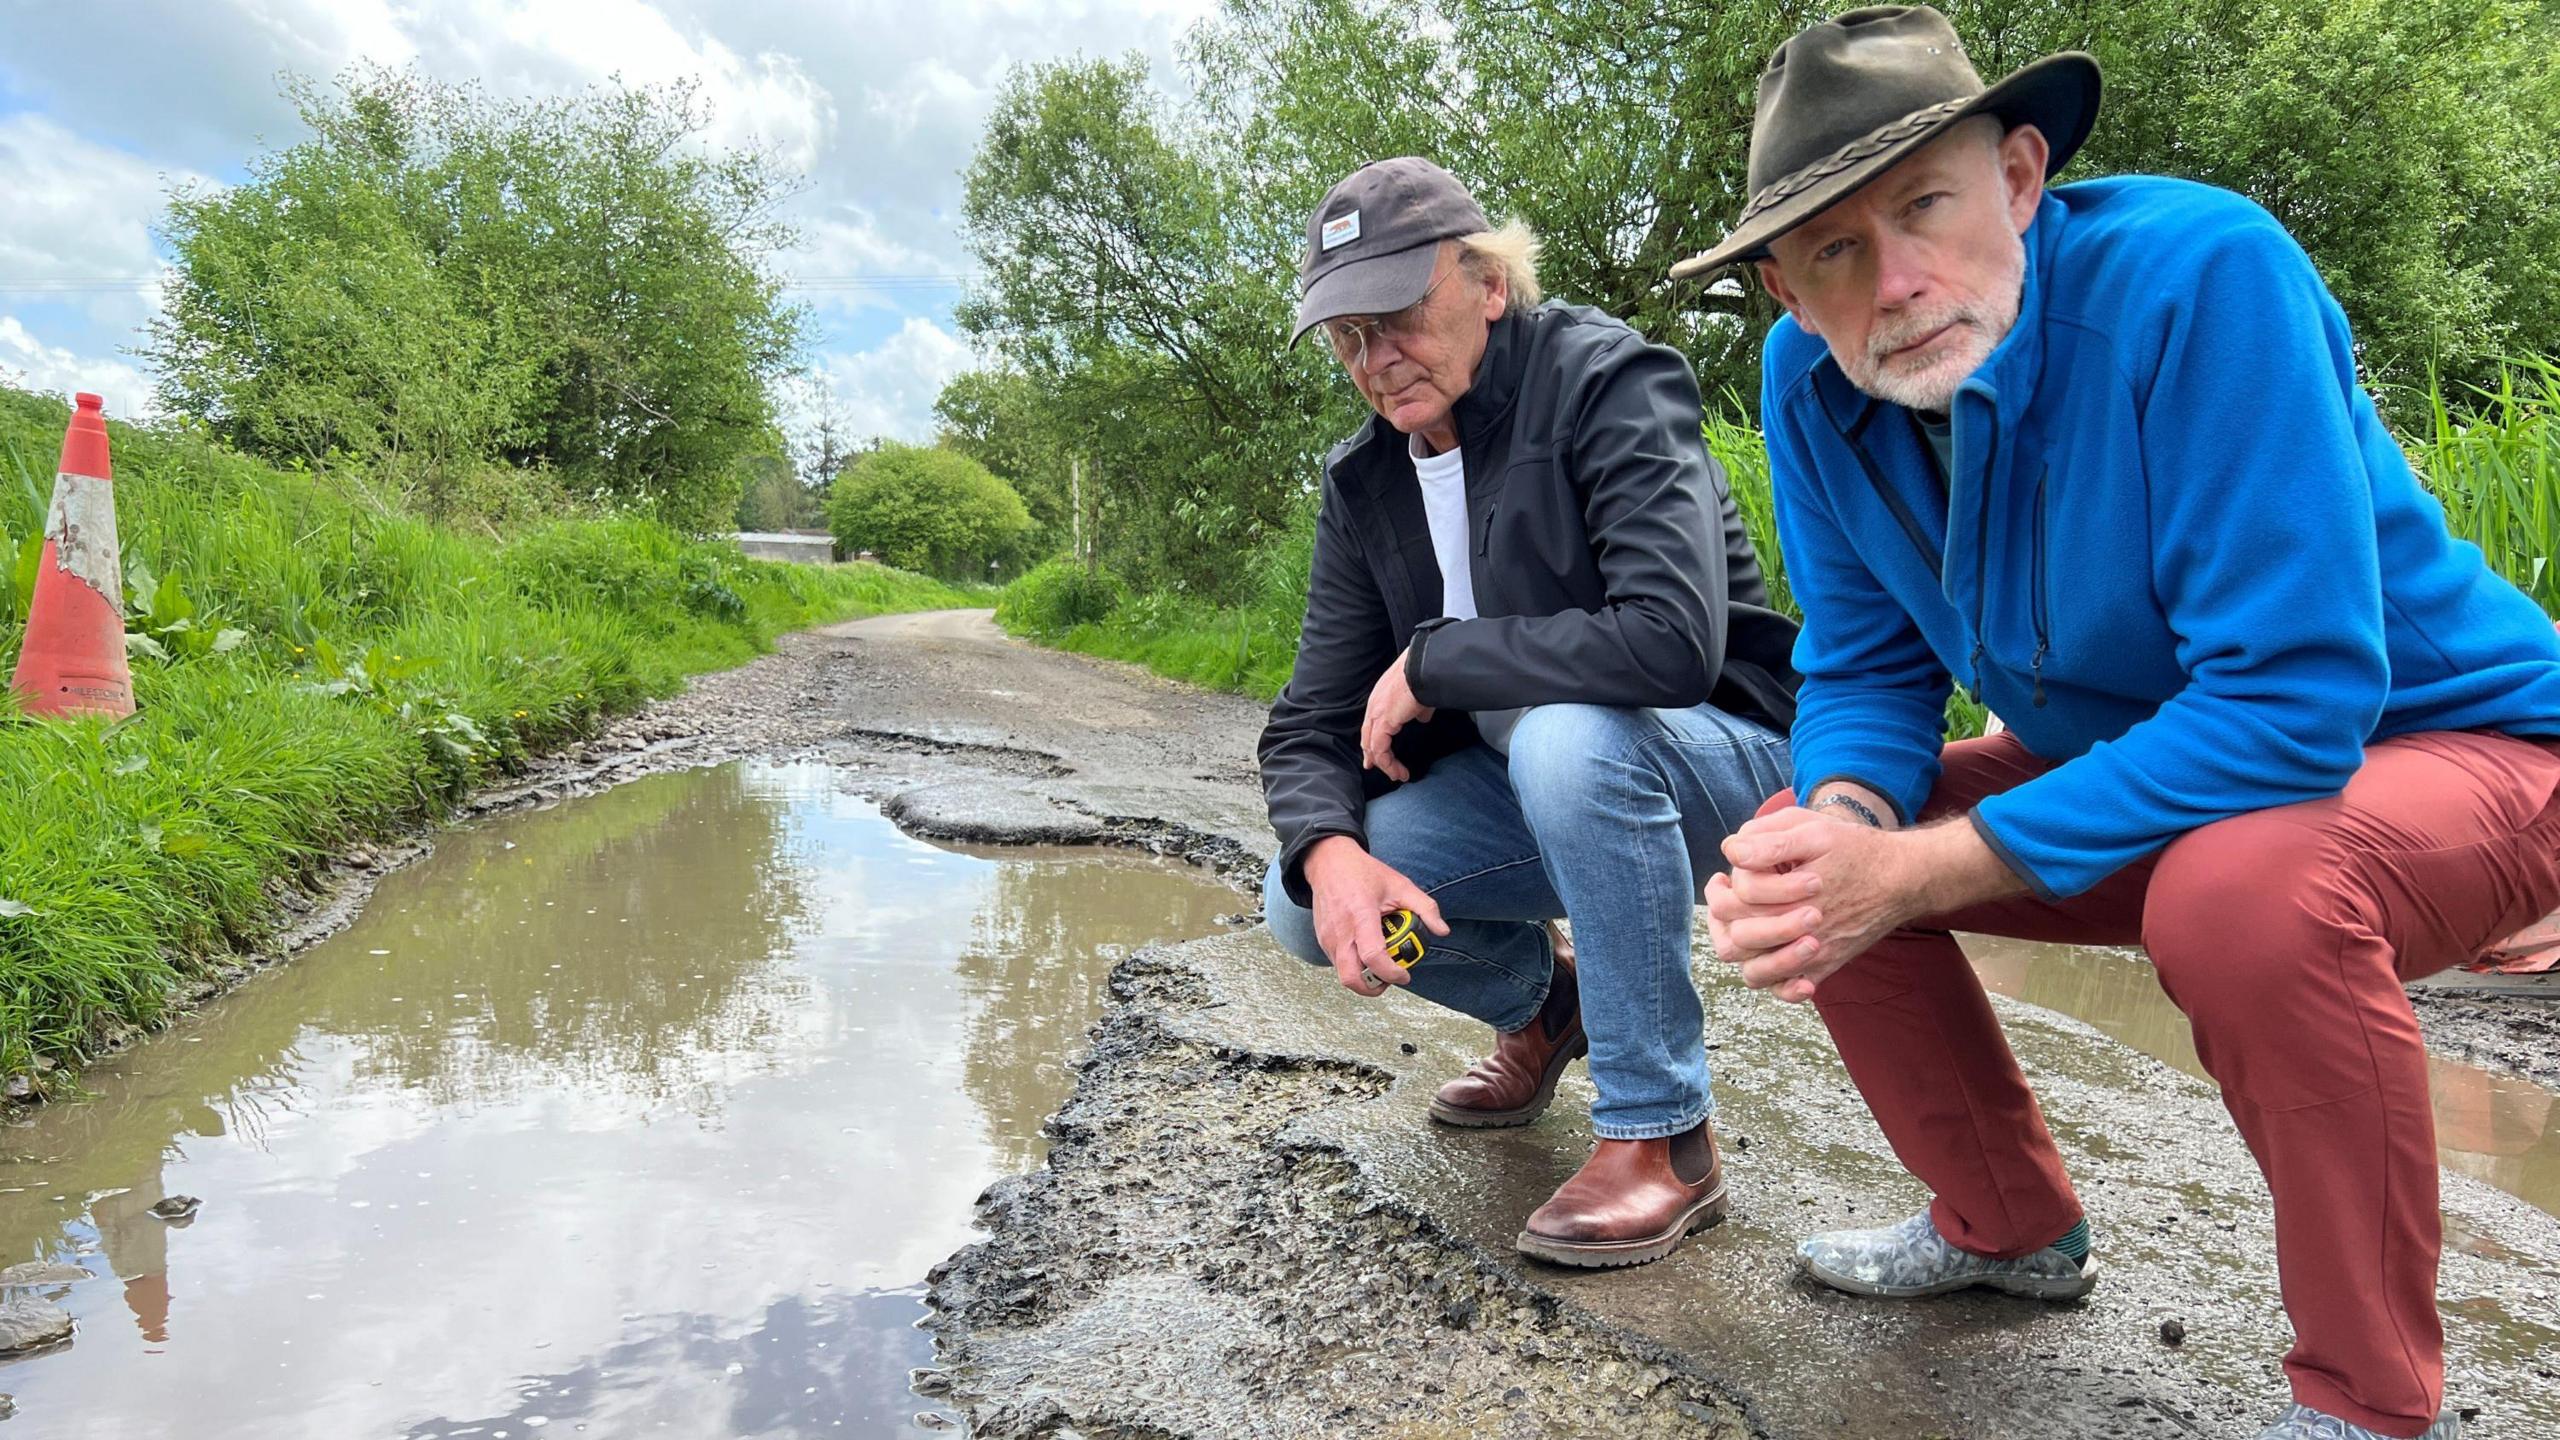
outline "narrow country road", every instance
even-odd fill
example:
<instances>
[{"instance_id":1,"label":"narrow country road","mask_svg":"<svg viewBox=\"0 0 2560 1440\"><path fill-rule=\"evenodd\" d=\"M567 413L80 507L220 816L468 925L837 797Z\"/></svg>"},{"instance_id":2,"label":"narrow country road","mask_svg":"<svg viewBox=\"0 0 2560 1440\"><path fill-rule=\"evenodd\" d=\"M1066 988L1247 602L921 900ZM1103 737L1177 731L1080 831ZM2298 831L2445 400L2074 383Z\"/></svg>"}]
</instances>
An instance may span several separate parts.
<instances>
[{"instance_id":1,"label":"narrow country road","mask_svg":"<svg viewBox=\"0 0 2560 1440\"><path fill-rule=\"evenodd\" d=\"M2267 1197L2139 957L1979 947L1972 959L2001 1007L2088 1204L2106 1279L2076 1308L1983 1297L1868 1303L1807 1286L1792 1246L1805 1230L1900 1218L1923 1198L1883 1145L1811 1012L1741 990L1711 958L1698 965L1727 1141L1733 1216L1658 1265L1601 1274L1526 1263L1511 1247L1521 1220L1580 1165L1592 1091L1579 1069L1536 1125L1459 1133L1428 1124L1424 1105L1488 1040L1481 1027L1399 995L1361 1001L1285 955L1250 920L1270 843L1251 758L1263 707L1004 636L983 610L871 619L784 637L776 651L617 722L475 798L488 823L337 856L328 888L258 960L327 950L219 1003L210 998L259 972L244 960L188 998L205 1009L100 1073L111 1104L74 1104L36 1115L0 1174L0 1235L53 1254L94 1233L107 1268L15 1277L50 1286L88 1338L12 1376L24 1423L132 1434L185 1404L167 1386L230 1343L290 1345L237 1317L290 1310L277 1296L368 1304L357 1280L327 1274L340 1247L407 1255L366 1280L565 1266L521 1325L481 1329L416 1404L462 1408L408 1434L492 1434L502 1416L590 1414L583 1366L647 1369L657 1387L618 1400L719 1408L726 1376L752 1372L807 1434L921 1408L906 1383L920 1280L931 1309L933 1363L914 1388L944 1422L964 1415L974 1435L1160 1440L1178 1437L1869 1437L2252 1436L2279 1402L2287 1332L2277 1300ZM2560 1434L2560 1100L2521 1014L2479 1002L2427 1005L2450 1246L2440 1290L2451 1345L2451 1399L2496 1440ZM550 1193L559 1225L657 1258L600 1268L535 1236L523 1253L453 1240L496 1196ZM515 1143L553 1130L544 1106L584 1094L607 1155ZM330 1365L276 1367L270 1390L240 1390L237 1413L332 1393ZM1230 886L1055 850L983 846L1081 844L1137 848L1193 862ZM528 1365L554 1382L484 1417L466 1377ZM422 1126L383 1137L380 1094L448 1096ZM290 1134L247 1123L235 1140L236 1095L290 1096ZM851 1372L807 1315L884 1337ZM329 1203L328 1220L279 1257L261 1228ZM175 1194L204 1198L181 1241L147 1207ZM688 1346L697 1322L746 1337L738 1360ZM680 1258L683 1293L615 1291ZM155 1345L170 1315L188 1338L140 1373L135 1345ZM344 1328L308 1310L292 1359ZM662 1234L656 1211L672 1204L708 1236ZM670 1305L690 1319L661 1336L644 1321ZM56 1318L50 1301L11 1300L18 1319Z\"/></svg>"}]
</instances>

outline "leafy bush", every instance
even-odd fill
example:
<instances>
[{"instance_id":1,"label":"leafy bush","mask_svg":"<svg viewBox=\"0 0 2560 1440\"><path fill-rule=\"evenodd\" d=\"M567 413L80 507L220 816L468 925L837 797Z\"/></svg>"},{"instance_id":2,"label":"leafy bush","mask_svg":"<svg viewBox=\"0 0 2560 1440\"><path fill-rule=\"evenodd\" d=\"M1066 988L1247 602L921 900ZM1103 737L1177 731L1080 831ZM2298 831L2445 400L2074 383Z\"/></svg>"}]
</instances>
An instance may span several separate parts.
<instances>
[{"instance_id":1,"label":"leafy bush","mask_svg":"<svg viewBox=\"0 0 2560 1440\"><path fill-rule=\"evenodd\" d=\"M995 616L1007 630L1075 651L1135 662L1173 678L1270 699L1287 680L1303 615L1312 537L1310 508L1303 524L1294 525L1239 567L1250 597L1241 605L1224 605L1163 588L1132 596L1108 570L1095 574L1070 561L1049 561L1004 589Z\"/></svg>"},{"instance_id":2,"label":"leafy bush","mask_svg":"<svg viewBox=\"0 0 2560 1440\"><path fill-rule=\"evenodd\" d=\"M785 302L769 261L794 235L772 217L794 182L765 156L703 143L712 117L693 85L637 90L616 83L567 98L514 102L392 70L351 75L333 91L299 79L286 86L310 138L251 160L243 183L173 194L164 226L173 252L173 278L149 348L167 407L208 421L230 443L273 460L328 467L346 456L439 514L551 515L566 495L606 499L696 533L728 523L745 479L736 458L766 444L773 416L767 387L797 364L804 314Z\"/></svg>"},{"instance_id":3,"label":"leafy bush","mask_svg":"<svg viewBox=\"0 0 2560 1440\"><path fill-rule=\"evenodd\" d=\"M999 595L995 617L1000 625L1018 634L1057 635L1077 626L1104 622L1127 600L1126 588L1115 576L1064 558L1043 563L1006 586Z\"/></svg>"},{"instance_id":4,"label":"leafy bush","mask_svg":"<svg viewBox=\"0 0 2560 1440\"><path fill-rule=\"evenodd\" d=\"M535 604L559 610L599 604L634 613L673 608L674 570L682 550L681 542L662 527L637 519L573 520L531 530L511 540L500 554L499 574L516 593Z\"/></svg>"},{"instance_id":5,"label":"leafy bush","mask_svg":"<svg viewBox=\"0 0 2560 1440\"><path fill-rule=\"evenodd\" d=\"M829 524L839 545L848 553L867 550L893 566L947 578L984 579L992 565L1018 560L1034 525L1018 494L981 464L950 449L917 447L892 442L865 455L834 482L828 505Z\"/></svg>"}]
</instances>

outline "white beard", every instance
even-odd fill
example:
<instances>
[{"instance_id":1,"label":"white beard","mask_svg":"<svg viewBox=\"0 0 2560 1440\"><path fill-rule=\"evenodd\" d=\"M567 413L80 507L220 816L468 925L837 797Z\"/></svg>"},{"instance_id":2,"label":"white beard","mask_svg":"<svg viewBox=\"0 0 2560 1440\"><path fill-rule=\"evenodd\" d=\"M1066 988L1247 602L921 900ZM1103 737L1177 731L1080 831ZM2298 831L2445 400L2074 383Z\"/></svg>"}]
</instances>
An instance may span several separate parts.
<instances>
[{"instance_id":1,"label":"white beard","mask_svg":"<svg viewBox=\"0 0 2560 1440\"><path fill-rule=\"evenodd\" d=\"M1834 356L1853 385L1873 397L1917 410L1946 412L1962 383L1978 370L2014 326L2022 303L2025 266L2023 238L2013 235L1988 297L1978 301L1945 301L1922 311L1906 311L1870 333L1864 353L1853 357L1834 350ZM1925 362L1889 363L1890 353L1952 323L1956 326Z\"/></svg>"}]
</instances>

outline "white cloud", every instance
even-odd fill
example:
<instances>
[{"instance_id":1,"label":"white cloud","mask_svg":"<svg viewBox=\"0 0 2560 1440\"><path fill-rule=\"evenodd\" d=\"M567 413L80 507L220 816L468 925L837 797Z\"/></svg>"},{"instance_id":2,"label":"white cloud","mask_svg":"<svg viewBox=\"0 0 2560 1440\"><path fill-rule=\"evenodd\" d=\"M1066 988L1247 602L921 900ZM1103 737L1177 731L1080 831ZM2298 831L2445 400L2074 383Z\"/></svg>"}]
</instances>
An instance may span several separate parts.
<instances>
[{"instance_id":1,"label":"white cloud","mask_svg":"<svg viewBox=\"0 0 2560 1440\"><path fill-rule=\"evenodd\" d=\"M393 67L407 62L416 53L401 25L400 8L381 0L238 0L237 19L263 37L282 61L293 68L330 73L357 56Z\"/></svg>"},{"instance_id":2,"label":"white cloud","mask_svg":"<svg viewBox=\"0 0 2560 1440\"><path fill-rule=\"evenodd\" d=\"M869 351L823 355L812 368L811 381L818 394L794 397L802 413L786 418L791 429L804 430L815 421L818 405L831 404L845 421L851 437L883 436L915 442L930 440L936 428L931 406L948 380L972 367L973 357L966 343L950 332L920 317L910 317L898 331Z\"/></svg>"},{"instance_id":3,"label":"white cloud","mask_svg":"<svg viewBox=\"0 0 2560 1440\"><path fill-rule=\"evenodd\" d=\"M920 278L958 274L965 261L954 253L951 235L926 236L919 245L897 238L881 219L860 205L839 201L831 205L806 207L799 222L800 244L775 258L778 271L806 282L796 287L789 298L809 304L822 316L880 308L904 314L916 300L931 301L956 295L956 289Z\"/></svg>"},{"instance_id":4,"label":"white cloud","mask_svg":"<svg viewBox=\"0 0 2560 1440\"><path fill-rule=\"evenodd\" d=\"M434 75L477 75L505 94L552 94L616 78L643 86L695 81L714 112L708 139L726 146L769 145L785 165L804 172L814 165L835 131L836 111L831 95L790 53L769 49L744 57L699 23L681 30L660 7L637 0L476 0L423 14L412 42L421 65Z\"/></svg>"},{"instance_id":5,"label":"white cloud","mask_svg":"<svg viewBox=\"0 0 2560 1440\"><path fill-rule=\"evenodd\" d=\"M1009 66L1070 56L1149 55L1163 84L1179 84L1171 59L1182 30L1216 8L1216 0L780 0L743 5L731 0L124 0L104 14L74 6L14 6L0 55L0 87L42 112L0 117L0 196L8 197L9 222L0 226L0 282L150 274L160 266L149 233L170 176L233 175L251 158L294 143L303 132L276 90L279 71L327 79L359 64L410 65L437 81L475 81L501 97L570 94L615 76L642 85L697 79L719 144L761 143L806 178L808 190L787 216L803 230L802 243L778 259L785 274L814 277L949 276L972 268L958 231L962 176ZM945 379L970 363L964 343L918 313L942 314L950 289L836 282L799 293L825 318L883 309L909 316L903 328L866 352L823 341L815 378L871 431L920 439L931 432L930 403ZM23 312L0 360L31 375L133 376L134 368L115 359L154 306L147 292L82 293L88 324L29 309L33 296L0 296Z\"/></svg>"},{"instance_id":6,"label":"white cloud","mask_svg":"<svg viewBox=\"0 0 2560 1440\"><path fill-rule=\"evenodd\" d=\"M87 358L63 347L42 343L14 316L0 315L0 382L18 388L67 396L84 390L103 396L109 416L126 419L145 418L156 412L152 386L139 369L120 360Z\"/></svg>"},{"instance_id":7,"label":"white cloud","mask_svg":"<svg viewBox=\"0 0 2560 1440\"><path fill-rule=\"evenodd\" d=\"M151 234L171 182L202 182L202 177L182 172L173 176L135 156L85 139L45 116L22 112L0 117L0 194L8 197L8 223L0 226L0 296L23 302L45 299L86 306L99 325L128 330L156 308L156 282L116 287L96 281L157 275L162 270Z\"/></svg>"}]
</instances>

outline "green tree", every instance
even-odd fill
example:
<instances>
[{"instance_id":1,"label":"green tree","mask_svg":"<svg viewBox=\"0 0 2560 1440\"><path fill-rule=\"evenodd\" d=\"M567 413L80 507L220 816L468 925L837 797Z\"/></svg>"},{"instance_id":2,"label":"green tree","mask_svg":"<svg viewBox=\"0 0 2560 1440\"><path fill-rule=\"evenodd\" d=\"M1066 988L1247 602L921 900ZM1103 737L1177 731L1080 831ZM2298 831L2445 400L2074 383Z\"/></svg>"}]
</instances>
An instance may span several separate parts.
<instances>
[{"instance_id":1,"label":"green tree","mask_svg":"<svg viewBox=\"0 0 2560 1440\"><path fill-rule=\"evenodd\" d=\"M1076 452L1083 437L1073 417L1056 413L1041 385L1028 374L1009 368L966 371L946 384L933 407L942 427L937 444L975 459L1014 488L1036 523L1032 544L1041 553L1066 547L1074 530Z\"/></svg>"},{"instance_id":2,"label":"green tree","mask_svg":"<svg viewBox=\"0 0 2560 1440\"><path fill-rule=\"evenodd\" d=\"M1346 430L1357 399L1315 350L1286 351L1294 225L1248 205L1222 141L1186 119L1150 89L1143 59L1122 62L1080 61L1017 69L1007 80L966 178L963 227L981 263L983 282L960 312L961 323L1038 387L1047 415L1072 417L1062 438L1080 462L1102 553L1140 580L1219 592L1234 579L1227 559L1284 524L1322 449Z\"/></svg>"},{"instance_id":3,"label":"green tree","mask_svg":"<svg viewBox=\"0 0 2560 1440\"><path fill-rule=\"evenodd\" d=\"M2137 0L2101 7L2074 0L1945 0L1976 67L1992 78L2060 48L2091 51L2107 73L2107 101L2090 143L2064 179L2133 171L2187 176L2241 191L2264 203L2305 245L2356 326L2368 372L2408 421L2419 402L2398 392L2436 366L2465 379L2485 377L2503 352L2548 346L2560 322L2560 9L2543 0ZM1642 8L1563 0L1232 0L1189 45L1204 125L1224 139L1252 206L1276 226L1303 216L1333 181L1365 161L1400 152L1433 155L1471 185L1493 213L1523 217L1548 241L1543 269L1553 292L1606 309L1691 355L1706 391L1756 401L1758 346L1776 312L1752 279L1669 284L1668 265L1716 240L1745 203L1749 127L1760 68L1789 34L1844 7L1791 0L1688 0Z\"/></svg>"},{"instance_id":4,"label":"green tree","mask_svg":"<svg viewBox=\"0 0 2560 1440\"><path fill-rule=\"evenodd\" d=\"M1673 285L1669 265L1717 240L1744 205L1751 117L1761 68L1779 43L1846 0L1680 0L1639 10L1587 0L1231 0L1188 39L1183 97L1160 94L1142 63L1082 61L1017 70L1008 80L967 176L966 231L986 277L960 319L1000 365L945 392L950 442L1019 481L1045 521L1055 512L1037 493L1079 463L1099 556L1134 583L1242 600L1251 588L1236 558L1290 536L1322 454L1363 412L1317 347L1284 352L1302 218L1329 186L1363 162L1403 152L1434 156L1470 185L1496 218L1523 218L1544 237L1543 278L1558 297L1601 307L1689 354L1708 396L1756 409L1759 349L1776 311L1750 274ZM2098 128L2063 180L2136 171L2186 176L2251 194L2300 238L2356 326L2362 364L2396 422L2419 425L2429 370L2458 383L2486 380L2504 352L2548 349L2560 320L2560 46L2552 0L1948 0L1976 67L1993 78L2058 49L2090 50L2108 75Z\"/></svg>"},{"instance_id":5,"label":"green tree","mask_svg":"<svg viewBox=\"0 0 2560 1440\"><path fill-rule=\"evenodd\" d=\"M982 465L959 452L889 442L862 457L836 481L826 507L831 530L846 553L868 550L892 566L948 578L986 580L992 564L1018 568L1034 524L1017 493Z\"/></svg>"},{"instance_id":6,"label":"green tree","mask_svg":"<svg viewBox=\"0 0 2560 1440\"><path fill-rule=\"evenodd\" d=\"M776 531L824 526L824 500L801 483L792 461L780 455L767 453L745 456L737 462L741 485L736 515L737 528L748 531Z\"/></svg>"},{"instance_id":7,"label":"green tree","mask_svg":"<svg viewBox=\"0 0 2560 1440\"><path fill-rule=\"evenodd\" d=\"M1230 0L1219 19L1196 30L1189 50L1207 126L1237 154L1261 223L1288 236L1287 264L1295 265L1299 224L1331 185L1365 162L1404 153L1431 156L1467 183L1493 218L1525 220L1544 240L1540 274L1552 295L1604 309L1691 356L1707 393L1748 389L1756 377L1758 345L1777 310L1754 285L1668 284L1668 267L1714 240L1739 210L1757 76L1777 42L1832 7L1764 0L1637 7L1549 0Z\"/></svg>"},{"instance_id":8,"label":"green tree","mask_svg":"<svg viewBox=\"0 0 2560 1440\"><path fill-rule=\"evenodd\" d=\"M2560 332L2560 80L2560 8L2540 0L2244 0L2216 5L2158 6L2155 21L2120 37L2112 21L2094 47L2110 71L2109 97L2084 172L2143 170L2185 175L2246 193L2267 207L2308 250L2355 327L2362 365L2404 426L2421 419L2429 369L2466 383L2490 380L2504 355L2550 349Z\"/></svg>"},{"instance_id":9,"label":"green tree","mask_svg":"<svg viewBox=\"0 0 2560 1440\"><path fill-rule=\"evenodd\" d=\"M230 189L180 192L172 199L165 228L178 262L147 352L158 366L160 399L170 409L208 419L230 443L264 456L322 466L343 454L384 461L433 477L519 444L531 433L522 418L539 383L540 359L510 328L508 315L473 304L440 274L434 242L411 223L412 135L388 96L367 93L328 113L305 91L305 118L334 127L321 138L254 163L250 182Z\"/></svg>"},{"instance_id":10,"label":"green tree","mask_svg":"<svg viewBox=\"0 0 2560 1440\"><path fill-rule=\"evenodd\" d=\"M686 529L707 529L731 516L741 478L734 462L771 429L770 385L798 366L804 315L784 302L770 260L794 235L776 216L795 183L763 154L718 150L702 140L710 116L693 87L608 88L548 101L505 101L403 72L366 71L327 89L298 79L287 86L311 138L253 161L243 185L174 193L164 227L177 271L149 346L169 408L209 420L228 440L265 454L327 464L342 456L435 472L464 463L550 468L570 489L645 508Z\"/></svg>"}]
</instances>

